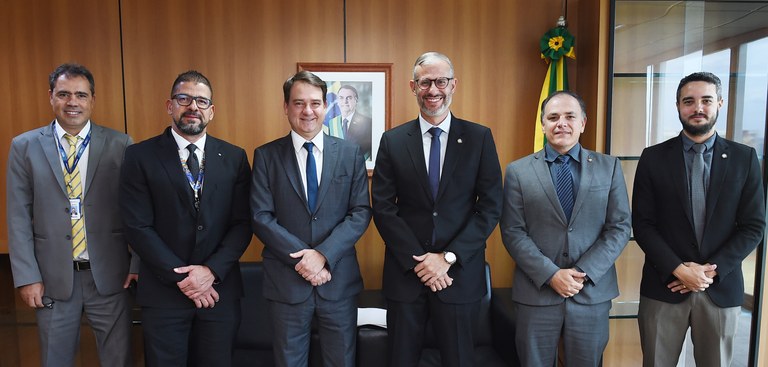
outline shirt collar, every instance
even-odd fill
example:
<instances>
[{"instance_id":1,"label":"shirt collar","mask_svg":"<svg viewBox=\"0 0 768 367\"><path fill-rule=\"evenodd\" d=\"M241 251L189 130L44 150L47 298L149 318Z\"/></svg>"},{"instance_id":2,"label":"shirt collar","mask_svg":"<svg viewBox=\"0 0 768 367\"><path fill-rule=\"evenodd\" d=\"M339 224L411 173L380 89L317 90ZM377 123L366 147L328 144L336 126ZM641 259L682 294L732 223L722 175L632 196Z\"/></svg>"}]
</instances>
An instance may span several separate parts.
<instances>
[{"instance_id":1,"label":"shirt collar","mask_svg":"<svg viewBox=\"0 0 768 367\"><path fill-rule=\"evenodd\" d=\"M682 137L683 149L684 151L688 151L692 149L692 145L697 144L691 140L691 139L681 131L680 136ZM713 147L715 141L718 134L716 133L702 143L705 145L706 149L705 151L710 151Z\"/></svg>"},{"instance_id":2,"label":"shirt collar","mask_svg":"<svg viewBox=\"0 0 768 367\"><path fill-rule=\"evenodd\" d=\"M544 150L545 148L545 161L550 162L554 162L560 154L553 148L552 148L550 144L546 144ZM580 162L579 158L581 150L580 142L573 147L565 154L571 157L571 159L577 162Z\"/></svg>"},{"instance_id":3,"label":"shirt collar","mask_svg":"<svg viewBox=\"0 0 768 367\"><path fill-rule=\"evenodd\" d=\"M77 135L78 136L82 138L84 140L87 136L91 129L91 123L89 119L84 126ZM63 129L63 127L59 124L57 120L56 120L54 124L56 133L57 135L57 139L60 141L67 132Z\"/></svg>"},{"instance_id":4,"label":"shirt collar","mask_svg":"<svg viewBox=\"0 0 768 367\"><path fill-rule=\"evenodd\" d=\"M295 151L297 152L303 149L303 145L308 141L306 139L295 132L295 131L291 130L290 134ZM322 131L317 134L310 140L318 150L319 152L323 152L323 135Z\"/></svg>"},{"instance_id":5,"label":"shirt collar","mask_svg":"<svg viewBox=\"0 0 768 367\"><path fill-rule=\"evenodd\" d=\"M173 129L170 130L179 150L186 149L190 142L180 135ZM205 143L207 138L207 133L201 135L203 136L194 143L190 143L195 145L200 152L204 152Z\"/></svg>"},{"instance_id":6,"label":"shirt collar","mask_svg":"<svg viewBox=\"0 0 768 367\"><path fill-rule=\"evenodd\" d=\"M420 113L419 118L419 123L422 135L428 134L430 129L434 127L438 127L445 133L449 133L452 118L452 114L450 112L447 116L441 123L437 125L433 125L426 121Z\"/></svg>"}]
</instances>

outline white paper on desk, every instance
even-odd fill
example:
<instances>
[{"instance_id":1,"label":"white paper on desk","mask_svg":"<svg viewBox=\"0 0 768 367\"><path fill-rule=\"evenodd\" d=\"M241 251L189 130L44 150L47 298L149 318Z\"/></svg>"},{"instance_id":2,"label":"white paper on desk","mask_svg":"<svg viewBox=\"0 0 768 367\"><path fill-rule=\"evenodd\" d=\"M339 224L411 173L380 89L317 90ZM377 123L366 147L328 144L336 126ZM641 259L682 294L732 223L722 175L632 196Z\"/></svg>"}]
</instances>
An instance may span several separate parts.
<instances>
[{"instance_id":1,"label":"white paper on desk","mask_svg":"<svg viewBox=\"0 0 768 367\"><path fill-rule=\"evenodd\" d=\"M386 322L386 309L378 308L358 308L358 319L357 326L368 325L372 325L380 327L385 328L387 327Z\"/></svg>"}]
</instances>

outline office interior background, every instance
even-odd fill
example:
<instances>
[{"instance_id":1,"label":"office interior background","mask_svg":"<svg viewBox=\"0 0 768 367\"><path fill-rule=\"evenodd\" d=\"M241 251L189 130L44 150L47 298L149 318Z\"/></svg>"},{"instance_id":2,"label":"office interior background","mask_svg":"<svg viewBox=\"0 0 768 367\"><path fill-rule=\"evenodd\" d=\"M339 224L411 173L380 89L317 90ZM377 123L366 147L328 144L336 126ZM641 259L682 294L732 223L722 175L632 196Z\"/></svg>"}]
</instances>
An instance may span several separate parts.
<instances>
[{"instance_id":1,"label":"office interior background","mask_svg":"<svg viewBox=\"0 0 768 367\"><path fill-rule=\"evenodd\" d=\"M574 35L576 59L568 59L569 86L586 100L588 121L580 142L587 148L621 157L630 193L635 164L643 148L674 136L680 129L674 104L675 89L681 77L699 69L715 72L723 81L726 102L717 125L719 135L754 146L764 167L768 74L768 1L674 1L568 0L566 9L562 0L447 0L439 2L420 0L212 0L34 0L0 0L0 97L7 115L0 127L0 166L5 170L11 137L50 122L53 117L47 94L49 73L62 62L84 63L94 74L97 88L93 122L129 133L136 142L158 134L170 123L164 105L175 77L183 71L196 68L211 79L217 111L208 133L243 147L250 154L254 148L289 133L283 110L282 82L297 71L297 63L391 63L389 105L385 119L388 128L417 117L419 109L408 86L414 60L425 51L436 50L452 58L458 83L451 110L457 116L491 127L502 166L532 152L539 96L547 66L540 57L539 40L565 14L569 31ZM13 355L18 365L36 365L34 320L13 310L23 307L11 285L8 261L6 210L0 211L0 292L0 333L5 355ZM754 326L750 331L755 365L768 367L768 317L762 310L767 303L764 252L758 249L745 263L746 286L745 307L752 312ZM611 320L611 339L605 357L607 366L629 366L640 362L639 338L636 321L631 318ZM373 222L356 247L367 289L380 289L384 247ZM630 308L638 299L642 251L631 241L617 264L622 295L615 302ZM497 229L488 240L487 256L494 288L511 286L514 263L503 246ZM259 261L262 246L255 237L242 260ZM5 207L5 174L0 175L0 206Z\"/></svg>"}]
</instances>

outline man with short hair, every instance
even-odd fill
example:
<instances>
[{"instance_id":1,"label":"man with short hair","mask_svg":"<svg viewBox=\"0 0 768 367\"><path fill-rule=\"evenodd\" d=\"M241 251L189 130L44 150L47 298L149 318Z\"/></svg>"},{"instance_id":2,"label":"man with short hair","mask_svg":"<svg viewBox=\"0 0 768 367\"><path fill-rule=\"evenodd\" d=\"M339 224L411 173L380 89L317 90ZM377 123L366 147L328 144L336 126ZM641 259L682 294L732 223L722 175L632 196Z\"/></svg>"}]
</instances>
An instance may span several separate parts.
<instances>
[{"instance_id":1,"label":"man with short hair","mask_svg":"<svg viewBox=\"0 0 768 367\"><path fill-rule=\"evenodd\" d=\"M370 116L364 115L357 110L357 106L359 99L359 95L357 90L353 85L342 85L337 94L341 113L343 138L360 146L365 159L368 160L371 156L372 147L371 142L372 136L371 132L372 126L372 120Z\"/></svg>"},{"instance_id":2,"label":"man with short hair","mask_svg":"<svg viewBox=\"0 0 768 367\"><path fill-rule=\"evenodd\" d=\"M234 342L240 322L240 301L243 291L239 260L252 238L248 217L248 199L250 170L246 154L243 149L207 134L207 127L213 119L215 110L210 81L198 71L189 71L179 75L174 82L165 107L172 121L162 134L132 146L126 152L120 179L120 207L126 228L126 234L137 253L146 258L140 269L142 281L138 288L137 301L142 307L142 326L144 333L146 365L151 366L231 366Z\"/></svg>"},{"instance_id":3,"label":"man with short hair","mask_svg":"<svg viewBox=\"0 0 768 367\"><path fill-rule=\"evenodd\" d=\"M638 244L645 253L638 318L644 366L674 366L678 360L687 331L690 327L694 349L693 353L697 366L730 366L733 358L734 338L744 294L742 262L763 239L765 224L765 205L760 166L755 149L720 137L714 128L723 102L720 79L710 72L697 72L684 77L678 84L676 106L683 129L678 136L644 150L638 163L633 190L633 218L634 234Z\"/></svg>"},{"instance_id":4,"label":"man with short hair","mask_svg":"<svg viewBox=\"0 0 768 367\"><path fill-rule=\"evenodd\" d=\"M104 366L131 366L130 330L131 326L131 299L126 289L138 275L138 257L131 257L117 206L118 188L115 178L119 173L125 149L132 142L128 135L93 123L90 119L95 102L94 78L89 70L78 64L62 64L49 77L49 98L56 118L50 124L22 134L12 139L7 174L7 212L10 260L15 284L24 303L35 309L40 339L42 366L74 366L79 341L81 319L84 314L95 334L100 363Z\"/></svg>"}]
</instances>

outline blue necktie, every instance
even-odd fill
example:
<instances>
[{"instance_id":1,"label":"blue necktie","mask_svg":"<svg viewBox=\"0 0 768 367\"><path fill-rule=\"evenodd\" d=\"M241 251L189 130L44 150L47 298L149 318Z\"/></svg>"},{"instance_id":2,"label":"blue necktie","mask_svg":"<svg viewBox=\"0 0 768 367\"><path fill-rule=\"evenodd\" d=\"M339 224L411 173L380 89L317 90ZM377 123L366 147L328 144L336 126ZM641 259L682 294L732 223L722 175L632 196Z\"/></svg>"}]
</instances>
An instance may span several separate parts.
<instances>
[{"instance_id":1,"label":"blue necktie","mask_svg":"<svg viewBox=\"0 0 768 367\"><path fill-rule=\"evenodd\" d=\"M573 178L569 166L569 156L565 155L559 155L556 160L557 164L556 187L556 192L567 219L570 221L574 203L573 182Z\"/></svg>"},{"instance_id":2,"label":"blue necktie","mask_svg":"<svg viewBox=\"0 0 768 367\"><path fill-rule=\"evenodd\" d=\"M432 135L430 150L428 173L430 186L433 200L435 200L437 196L440 178L440 156L441 146L439 138L442 132L441 128L433 127L429 131Z\"/></svg>"},{"instance_id":3,"label":"blue necktie","mask_svg":"<svg viewBox=\"0 0 768 367\"><path fill-rule=\"evenodd\" d=\"M317 198L318 185L317 178L317 172L315 159L313 155L313 142L306 142L303 146L308 152L306 163L307 198L308 206L310 212L314 212Z\"/></svg>"}]
</instances>

